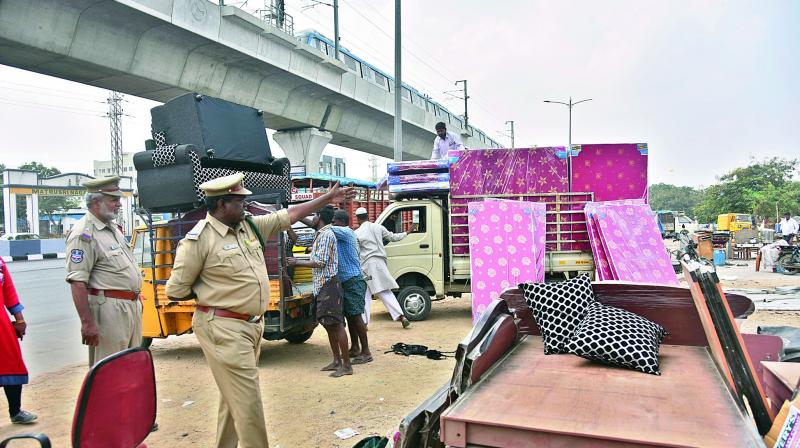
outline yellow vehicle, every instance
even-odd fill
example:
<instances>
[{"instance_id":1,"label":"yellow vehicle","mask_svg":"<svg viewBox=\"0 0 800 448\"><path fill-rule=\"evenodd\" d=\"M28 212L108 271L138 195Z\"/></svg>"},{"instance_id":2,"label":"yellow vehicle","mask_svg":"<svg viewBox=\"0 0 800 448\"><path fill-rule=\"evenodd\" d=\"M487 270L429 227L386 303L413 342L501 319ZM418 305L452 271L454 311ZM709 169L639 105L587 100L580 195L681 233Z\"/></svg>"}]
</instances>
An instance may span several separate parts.
<instances>
[{"instance_id":1,"label":"yellow vehicle","mask_svg":"<svg viewBox=\"0 0 800 448\"><path fill-rule=\"evenodd\" d=\"M135 229L131 242L134 255L142 271L143 281L141 289L143 346L149 346L154 338L165 338L171 335L180 335L192 332L192 318L195 306L195 300L181 301L170 300L165 294L165 286L171 272L176 246L185 233L193 228L198 219L198 213L193 212L176 219L153 223ZM284 267L284 251L285 237L272 237L264 242L265 258L268 268L271 295L265 315L263 337L268 340L285 339L291 343L301 343L310 338L317 324L314 315L310 268L295 268L291 281ZM255 215L269 212L260 205L248 204L248 210ZM189 218L194 213L195 219Z\"/></svg>"},{"instance_id":2,"label":"yellow vehicle","mask_svg":"<svg viewBox=\"0 0 800 448\"><path fill-rule=\"evenodd\" d=\"M718 214L717 231L725 231L734 232L745 229L753 229L753 220L751 215L738 213Z\"/></svg>"}]
</instances>

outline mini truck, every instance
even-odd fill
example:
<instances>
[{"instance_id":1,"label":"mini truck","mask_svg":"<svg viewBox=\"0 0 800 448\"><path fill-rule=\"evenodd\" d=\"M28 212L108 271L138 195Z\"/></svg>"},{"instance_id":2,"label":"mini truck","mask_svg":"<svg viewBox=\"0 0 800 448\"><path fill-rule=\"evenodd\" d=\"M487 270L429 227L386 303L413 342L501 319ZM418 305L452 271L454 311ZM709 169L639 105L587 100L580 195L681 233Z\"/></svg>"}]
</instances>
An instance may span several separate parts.
<instances>
[{"instance_id":1,"label":"mini truck","mask_svg":"<svg viewBox=\"0 0 800 448\"><path fill-rule=\"evenodd\" d=\"M289 159L272 157L266 133L263 111L197 93L186 93L151 109L152 139L145 141L145 150L134 154L133 163L137 173L137 212L146 224L134 232L132 239L133 249L143 273L141 292L143 308L143 345L149 345L153 339L192 332L191 322L196 302L192 300L174 301L166 295L165 286L170 276L178 243L200 220L206 217L205 196L199 187L207 181L236 173L243 174L245 187L253 193L246 201L246 211L253 215L274 213L288 205L291 188ZM287 245L285 232L274 236L264 235L259 237L269 278L270 293L264 318L264 338L270 340L285 339L293 343L301 343L308 339L316 326L309 270L288 268L286 264ZM166 219L153 219L161 213Z\"/></svg>"},{"instance_id":2,"label":"mini truck","mask_svg":"<svg viewBox=\"0 0 800 448\"><path fill-rule=\"evenodd\" d=\"M448 295L458 297L471 291L470 280L471 273L469 253L461 249L468 246L465 233L456 233L458 228L465 229L468 224L453 224L451 218L466 217L465 207L453 203L453 199L466 199L445 194L395 201L384 210L376 221L393 233L408 232L408 236L401 241L389 243L386 247L389 271L398 283L397 299L408 320L417 321L426 319L431 310L433 298L442 299ZM592 252L585 250L573 250L571 245L584 242L581 238L588 238L587 232L570 232L567 227L586 223L582 210L575 211L572 206L583 198L591 200L592 193L554 193L546 194L506 195L502 199L529 199L535 195L549 206L551 213L565 230L554 230L553 248L545 253L545 271L550 275L556 275L568 278L582 272L593 275L594 263Z\"/></svg>"},{"instance_id":3,"label":"mini truck","mask_svg":"<svg viewBox=\"0 0 800 448\"><path fill-rule=\"evenodd\" d=\"M179 335L192 332L192 317L196 304L195 300L175 301L166 296L165 285L170 275L178 242L206 213L202 208L169 220L153 222L152 215L141 215L147 225L136 229L132 238L132 248L137 262L142 270L143 280L141 295L143 310L143 346L148 347L154 338L165 338L171 335ZM302 269L295 270L291 279L285 265L286 238L282 235L265 239L262 243L269 276L270 294L267 311L264 315L264 339L271 340L285 339L291 343L304 343L312 334L317 324L313 312L310 275ZM277 207L249 201L247 209L253 216L277 211Z\"/></svg>"}]
</instances>

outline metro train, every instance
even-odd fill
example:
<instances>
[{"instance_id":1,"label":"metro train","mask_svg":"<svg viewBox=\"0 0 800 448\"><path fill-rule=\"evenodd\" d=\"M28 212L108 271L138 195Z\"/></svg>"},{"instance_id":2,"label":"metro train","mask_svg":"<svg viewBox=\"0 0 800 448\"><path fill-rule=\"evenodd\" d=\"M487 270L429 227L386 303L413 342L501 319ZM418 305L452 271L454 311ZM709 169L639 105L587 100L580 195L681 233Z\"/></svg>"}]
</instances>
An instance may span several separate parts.
<instances>
[{"instance_id":1,"label":"metro train","mask_svg":"<svg viewBox=\"0 0 800 448\"><path fill-rule=\"evenodd\" d=\"M344 47L339 47L339 60L344 63L349 71L375 85L390 92L394 89L394 82L393 78L357 56ZM462 118L452 113L443 106L407 84L403 83L401 95L403 100L407 101L436 115L444 123L464 128L464 123ZM334 57L334 44L332 40L315 30L305 30L296 34L298 40L319 50L327 56ZM482 143L484 148L499 148L503 146L478 129L470 125L468 131Z\"/></svg>"}]
</instances>

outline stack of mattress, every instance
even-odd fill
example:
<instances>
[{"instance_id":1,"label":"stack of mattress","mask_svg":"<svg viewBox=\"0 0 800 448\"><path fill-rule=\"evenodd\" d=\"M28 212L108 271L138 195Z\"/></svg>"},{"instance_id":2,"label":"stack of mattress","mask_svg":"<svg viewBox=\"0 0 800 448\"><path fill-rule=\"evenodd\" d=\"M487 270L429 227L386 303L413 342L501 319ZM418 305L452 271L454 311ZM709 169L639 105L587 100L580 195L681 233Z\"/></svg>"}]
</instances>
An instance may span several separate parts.
<instances>
[{"instance_id":1,"label":"stack of mattress","mask_svg":"<svg viewBox=\"0 0 800 448\"><path fill-rule=\"evenodd\" d=\"M675 285L679 283L672 266L671 259L662 239L653 213L649 206L642 199L588 203L585 208L585 213L589 230L589 237L597 269L598 280L617 280L644 283Z\"/></svg>"},{"instance_id":2,"label":"stack of mattress","mask_svg":"<svg viewBox=\"0 0 800 448\"><path fill-rule=\"evenodd\" d=\"M394 193L427 192L429 193L444 192L450 190L450 184L449 163L448 159L443 159L439 160L430 160L403 162L392 162L387 165L389 175L388 180L389 192Z\"/></svg>"}]
</instances>

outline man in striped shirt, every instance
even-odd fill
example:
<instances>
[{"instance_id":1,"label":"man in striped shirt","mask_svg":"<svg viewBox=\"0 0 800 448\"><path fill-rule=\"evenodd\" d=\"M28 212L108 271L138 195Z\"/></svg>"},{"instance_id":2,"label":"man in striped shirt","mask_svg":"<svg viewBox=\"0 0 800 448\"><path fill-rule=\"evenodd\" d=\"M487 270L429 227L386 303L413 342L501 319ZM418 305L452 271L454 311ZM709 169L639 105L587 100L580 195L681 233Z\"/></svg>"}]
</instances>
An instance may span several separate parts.
<instances>
[{"instance_id":1,"label":"man in striped shirt","mask_svg":"<svg viewBox=\"0 0 800 448\"><path fill-rule=\"evenodd\" d=\"M333 362L320 369L324 371L331 371L330 377L339 377L353 374L352 366L348 353L348 338L344 327L343 308L343 291L341 283L337 277L339 263L336 237L331 227L334 213L333 207L327 206L317 211L317 234L312 247L310 260L287 259L287 264L291 266L304 266L312 268L313 289L316 303L316 315L319 322L326 330L333 355Z\"/></svg>"}]
</instances>

